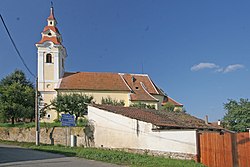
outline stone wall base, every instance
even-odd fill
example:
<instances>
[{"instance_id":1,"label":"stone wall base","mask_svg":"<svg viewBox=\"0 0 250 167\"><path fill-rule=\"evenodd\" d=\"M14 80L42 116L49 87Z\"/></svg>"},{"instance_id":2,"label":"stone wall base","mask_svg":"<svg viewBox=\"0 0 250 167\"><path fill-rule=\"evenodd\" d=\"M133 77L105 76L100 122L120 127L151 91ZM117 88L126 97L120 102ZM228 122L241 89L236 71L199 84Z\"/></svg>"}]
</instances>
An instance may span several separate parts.
<instances>
[{"instance_id":1,"label":"stone wall base","mask_svg":"<svg viewBox=\"0 0 250 167\"><path fill-rule=\"evenodd\" d=\"M101 148L103 149L107 149L114 150L123 151L131 153L143 154L154 156L159 156L167 158L175 159L190 160L195 160L196 162L196 159L197 155L193 154L182 153L176 152L168 152L153 150L138 149L124 148Z\"/></svg>"},{"instance_id":2,"label":"stone wall base","mask_svg":"<svg viewBox=\"0 0 250 167\"><path fill-rule=\"evenodd\" d=\"M63 145L70 146L70 135L72 135L76 136L76 146L83 147L94 147L95 145L93 141L86 135L85 135L83 127L74 127L70 128L62 127L54 127L52 128L41 128L40 131L40 143L55 145ZM20 128L16 127L12 128L0 127L0 140L16 141L21 142L34 142L36 141L35 136L36 133L35 128ZM112 148L113 150L117 150L124 151L132 153L145 154L155 156L162 156L167 158L180 159L192 160L196 160L196 155L192 154L173 152L167 152L152 150L133 149L129 148ZM110 148L102 148L105 149L112 149Z\"/></svg>"}]
</instances>

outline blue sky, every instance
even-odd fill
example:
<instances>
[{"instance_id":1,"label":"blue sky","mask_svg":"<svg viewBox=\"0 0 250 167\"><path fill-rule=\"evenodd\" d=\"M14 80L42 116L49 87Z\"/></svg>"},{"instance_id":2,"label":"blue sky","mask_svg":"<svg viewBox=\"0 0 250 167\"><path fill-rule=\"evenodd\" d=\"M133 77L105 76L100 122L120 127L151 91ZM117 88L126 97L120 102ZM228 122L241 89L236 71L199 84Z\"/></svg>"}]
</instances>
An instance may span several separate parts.
<instances>
[{"instance_id":1,"label":"blue sky","mask_svg":"<svg viewBox=\"0 0 250 167\"><path fill-rule=\"evenodd\" d=\"M209 121L215 121L223 117L224 113L223 104L229 99L249 98L250 94L249 84L250 48L250 1L212 0L207 1L195 0L79 0L72 1L61 0L54 0L55 16L58 22L58 26L63 38L63 43L67 50L66 71L122 72L133 73L147 73L154 81L161 88L171 97L184 104L187 112L200 118L209 115ZM0 0L0 13L3 17L21 53L31 70L36 74L36 64L37 52L34 44L41 39L41 32L46 24L46 19L49 15L50 5L50 0ZM9 40L2 23L0 29L0 57L0 79L16 69L23 69L31 81L35 81L22 64Z\"/></svg>"}]
</instances>

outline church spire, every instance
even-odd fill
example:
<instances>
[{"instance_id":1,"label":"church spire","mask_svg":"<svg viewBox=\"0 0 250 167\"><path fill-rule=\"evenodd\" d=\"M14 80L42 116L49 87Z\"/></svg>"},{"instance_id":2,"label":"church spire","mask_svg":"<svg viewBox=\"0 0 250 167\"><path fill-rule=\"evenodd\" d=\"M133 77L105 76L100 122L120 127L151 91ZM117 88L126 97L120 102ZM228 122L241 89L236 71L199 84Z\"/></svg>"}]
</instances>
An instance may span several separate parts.
<instances>
[{"instance_id":1,"label":"church spire","mask_svg":"<svg viewBox=\"0 0 250 167\"><path fill-rule=\"evenodd\" d=\"M49 26L56 26L57 23L55 17L54 16L54 12L53 3L51 2L50 14L48 18L47 17L48 25Z\"/></svg>"},{"instance_id":2,"label":"church spire","mask_svg":"<svg viewBox=\"0 0 250 167\"><path fill-rule=\"evenodd\" d=\"M53 43L57 45L61 45L62 43L62 38L56 26L57 24L57 22L54 16L54 11L53 4L51 4L50 13L49 17L47 19L47 26L45 26L42 32L42 39L36 44L42 44L47 41L53 42Z\"/></svg>"}]
</instances>

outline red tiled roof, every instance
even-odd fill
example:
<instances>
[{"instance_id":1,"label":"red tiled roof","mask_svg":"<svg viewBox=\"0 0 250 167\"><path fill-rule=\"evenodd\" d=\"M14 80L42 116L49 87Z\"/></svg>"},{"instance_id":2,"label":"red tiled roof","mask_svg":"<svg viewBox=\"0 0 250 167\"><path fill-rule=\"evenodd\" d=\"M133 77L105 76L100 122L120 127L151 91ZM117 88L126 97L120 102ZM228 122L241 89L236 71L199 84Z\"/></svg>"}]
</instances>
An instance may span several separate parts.
<instances>
[{"instance_id":1,"label":"red tiled roof","mask_svg":"<svg viewBox=\"0 0 250 167\"><path fill-rule=\"evenodd\" d=\"M129 74L109 73L87 72L79 72L77 73L65 73L65 74L60 85L59 89L73 89L78 90L82 89L89 90L105 90L118 91L116 90L123 91L131 91L131 100L134 101L159 101L153 97L150 93L150 92L157 93L154 87L154 86L147 75L133 74ZM133 82L132 80L133 77Z\"/></svg>"},{"instance_id":2,"label":"red tiled roof","mask_svg":"<svg viewBox=\"0 0 250 167\"><path fill-rule=\"evenodd\" d=\"M143 74L124 74L122 75L125 80L130 87L134 90L136 86L139 86L141 81L145 86L147 91L151 94L159 94L154 86L152 82L148 76L149 75Z\"/></svg>"},{"instance_id":3,"label":"red tiled roof","mask_svg":"<svg viewBox=\"0 0 250 167\"><path fill-rule=\"evenodd\" d=\"M58 27L52 26L45 26L43 30L43 32L47 31L48 30L52 30L52 31L60 34L58 29L56 28Z\"/></svg>"},{"instance_id":4,"label":"red tiled roof","mask_svg":"<svg viewBox=\"0 0 250 167\"><path fill-rule=\"evenodd\" d=\"M65 73L62 79L59 89L65 89L72 90L70 89L79 90L95 90L126 91L130 91L131 93L130 95L131 101L153 101L157 103L158 99L151 95L165 95L152 81L147 74L126 74L114 73L92 72L78 72L76 73Z\"/></svg>"},{"instance_id":5,"label":"red tiled roof","mask_svg":"<svg viewBox=\"0 0 250 167\"><path fill-rule=\"evenodd\" d=\"M55 44L61 44L58 38L57 37L53 37L43 36L42 39L37 43L40 44L41 44L47 41L50 41L54 43Z\"/></svg>"},{"instance_id":6,"label":"red tiled roof","mask_svg":"<svg viewBox=\"0 0 250 167\"><path fill-rule=\"evenodd\" d=\"M195 129L208 129L219 130L220 128L205 124L205 121L197 118L186 113L182 112L171 112L161 111L146 109L141 109L130 107L124 107L116 106L104 105L92 104L92 106L106 111L122 115L130 118L135 119L149 123L151 123L157 126L164 127L176 128Z\"/></svg>"},{"instance_id":7,"label":"red tiled roof","mask_svg":"<svg viewBox=\"0 0 250 167\"><path fill-rule=\"evenodd\" d=\"M142 74L121 74L127 84L133 91L133 92L131 95L131 101L159 101L150 94L158 94L158 93L152 82L149 78L148 75Z\"/></svg>"},{"instance_id":8,"label":"red tiled roof","mask_svg":"<svg viewBox=\"0 0 250 167\"><path fill-rule=\"evenodd\" d=\"M183 107L183 104L180 103L176 101L170 97L168 95L168 97L164 99L162 105L163 105L167 102L169 102L173 104L178 107Z\"/></svg>"},{"instance_id":9,"label":"red tiled roof","mask_svg":"<svg viewBox=\"0 0 250 167\"><path fill-rule=\"evenodd\" d=\"M72 90L70 89L77 90L102 90L111 91L109 90L116 91L126 91L130 92L130 90L126 85L119 74L117 73L108 73L88 72L78 72L76 73L65 73L63 78L62 79L59 89L67 89Z\"/></svg>"},{"instance_id":10,"label":"red tiled roof","mask_svg":"<svg viewBox=\"0 0 250 167\"><path fill-rule=\"evenodd\" d=\"M46 19L51 20L55 20L54 14L54 10L52 6L50 9L50 16Z\"/></svg>"}]
</instances>

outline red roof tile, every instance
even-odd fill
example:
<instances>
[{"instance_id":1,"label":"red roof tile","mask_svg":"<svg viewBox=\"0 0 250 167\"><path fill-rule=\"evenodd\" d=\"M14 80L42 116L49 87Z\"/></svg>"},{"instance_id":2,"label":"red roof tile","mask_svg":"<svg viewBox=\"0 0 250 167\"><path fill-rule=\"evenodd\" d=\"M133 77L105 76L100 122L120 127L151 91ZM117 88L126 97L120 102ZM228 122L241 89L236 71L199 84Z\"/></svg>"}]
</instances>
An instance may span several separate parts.
<instances>
[{"instance_id":1,"label":"red roof tile","mask_svg":"<svg viewBox=\"0 0 250 167\"><path fill-rule=\"evenodd\" d=\"M219 130L221 128L211 126L206 124L204 120L199 119L186 113L182 112L171 112L161 111L146 109L141 109L130 107L124 107L116 106L104 105L92 104L92 106L103 110L122 115L130 118L135 119L149 123L151 123L157 126L164 127L176 128L195 129L215 129Z\"/></svg>"},{"instance_id":2,"label":"red roof tile","mask_svg":"<svg viewBox=\"0 0 250 167\"><path fill-rule=\"evenodd\" d=\"M154 86L152 82L148 76L149 75L143 74L121 74L127 84L133 91L131 95L131 100L134 101L157 101L159 100L155 98L150 94L158 94L157 90Z\"/></svg>"},{"instance_id":3,"label":"red roof tile","mask_svg":"<svg viewBox=\"0 0 250 167\"><path fill-rule=\"evenodd\" d=\"M162 105L163 105L167 102L169 102L173 104L178 107L183 107L183 104L180 103L176 101L170 97L168 95L168 97L164 99Z\"/></svg>"},{"instance_id":4,"label":"red roof tile","mask_svg":"<svg viewBox=\"0 0 250 167\"><path fill-rule=\"evenodd\" d=\"M48 31L46 30L51 30L56 33L60 34L58 29L56 28L58 27L52 26L45 26L43 30L43 32Z\"/></svg>"},{"instance_id":5,"label":"red roof tile","mask_svg":"<svg viewBox=\"0 0 250 167\"><path fill-rule=\"evenodd\" d=\"M73 89L78 90L82 89L89 90L108 90L115 91L119 90L126 91L131 91L131 101L153 101L157 102L159 100L155 98L150 94L161 94L156 90L159 88L157 88L146 74L130 74L108 73L86 72L80 72L78 73L65 73L60 86L59 89Z\"/></svg>"},{"instance_id":6,"label":"red roof tile","mask_svg":"<svg viewBox=\"0 0 250 167\"><path fill-rule=\"evenodd\" d=\"M57 45L61 44L58 38L57 37L53 37L43 36L42 39L37 43L40 44L41 44L47 41L50 41L54 43L55 44L59 44Z\"/></svg>"},{"instance_id":7,"label":"red roof tile","mask_svg":"<svg viewBox=\"0 0 250 167\"><path fill-rule=\"evenodd\" d=\"M159 92L157 92L157 90L148 75L144 74L124 74L122 75L125 80L130 87L134 90L136 87L136 86L140 85L140 81L141 82L145 85L146 90L151 94L159 94Z\"/></svg>"},{"instance_id":8,"label":"red roof tile","mask_svg":"<svg viewBox=\"0 0 250 167\"><path fill-rule=\"evenodd\" d=\"M111 91L109 90L116 91L126 91L130 92L130 90L125 84L121 77L118 73L108 73L88 72L78 72L76 73L65 73L64 77L62 79L59 89L67 89L72 90L70 89L79 90L102 90Z\"/></svg>"}]
</instances>

